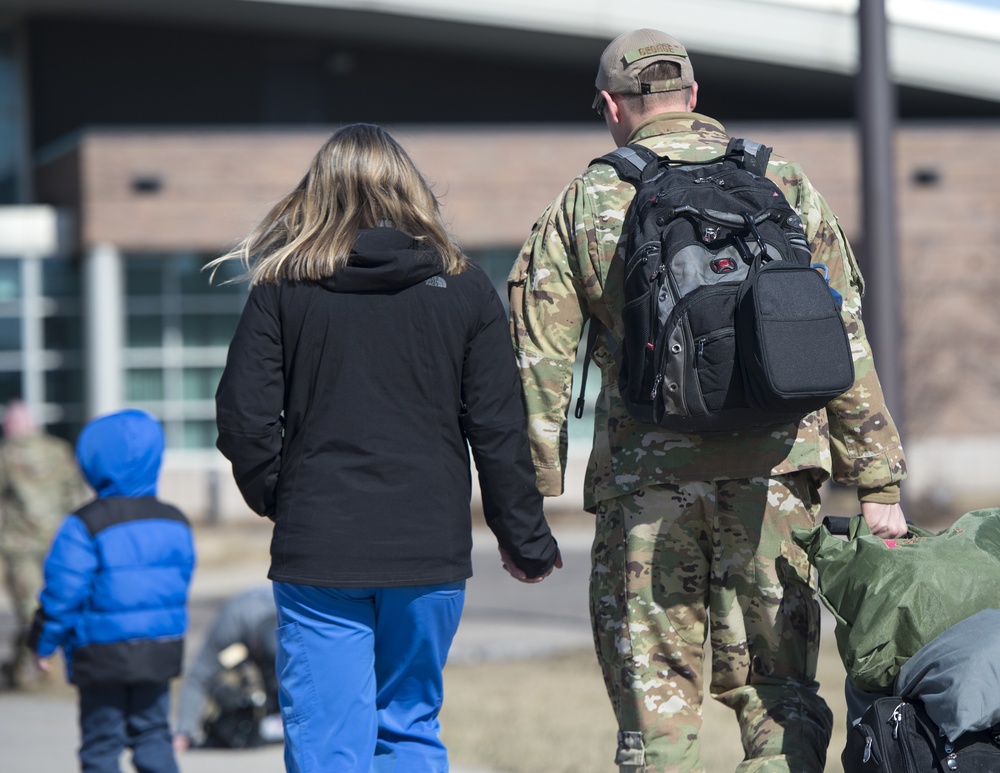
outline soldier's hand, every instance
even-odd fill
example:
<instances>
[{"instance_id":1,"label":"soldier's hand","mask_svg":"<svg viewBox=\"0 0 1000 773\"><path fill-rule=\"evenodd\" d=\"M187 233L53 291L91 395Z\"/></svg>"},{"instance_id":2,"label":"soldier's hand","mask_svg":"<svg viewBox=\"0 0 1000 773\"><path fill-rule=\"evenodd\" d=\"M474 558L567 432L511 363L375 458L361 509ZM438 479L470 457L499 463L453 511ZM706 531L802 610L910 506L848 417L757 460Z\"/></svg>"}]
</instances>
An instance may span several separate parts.
<instances>
[{"instance_id":1,"label":"soldier's hand","mask_svg":"<svg viewBox=\"0 0 1000 773\"><path fill-rule=\"evenodd\" d=\"M35 655L35 663L39 670L45 673L51 673L51 666L49 657Z\"/></svg>"},{"instance_id":2,"label":"soldier's hand","mask_svg":"<svg viewBox=\"0 0 1000 773\"><path fill-rule=\"evenodd\" d=\"M190 738L186 734L178 733L173 735L173 747L175 752L183 753L189 749L191 744Z\"/></svg>"},{"instance_id":3,"label":"soldier's hand","mask_svg":"<svg viewBox=\"0 0 1000 773\"><path fill-rule=\"evenodd\" d=\"M870 502L861 502L861 509L862 514L872 534L883 539L902 537L907 533L907 524L900 504L885 504Z\"/></svg>"}]
</instances>

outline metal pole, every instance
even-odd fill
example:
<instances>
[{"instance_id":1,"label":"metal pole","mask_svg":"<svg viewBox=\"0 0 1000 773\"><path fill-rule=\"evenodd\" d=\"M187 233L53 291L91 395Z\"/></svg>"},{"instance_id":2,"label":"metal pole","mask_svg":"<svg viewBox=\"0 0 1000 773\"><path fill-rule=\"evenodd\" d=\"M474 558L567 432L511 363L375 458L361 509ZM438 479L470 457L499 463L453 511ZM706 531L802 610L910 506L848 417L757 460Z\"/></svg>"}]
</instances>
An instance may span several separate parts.
<instances>
[{"instance_id":1,"label":"metal pole","mask_svg":"<svg viewBox=\"0 0 1000 773\"><path fill-rule=\"evenodd\" d=\"M887 405L901 432L905 415L900 364L903 345L899 311L899 286L897 262L897 227L894 191L894 158L893 133L896 111L895 93L889 72L887 46L887 24L883 0L859 0L860 69L858 87L858 107L861 130L861 158L863 241L862 268L867 279L868 297L864 306L866 326Z\"/></svg>"}]
</instances>

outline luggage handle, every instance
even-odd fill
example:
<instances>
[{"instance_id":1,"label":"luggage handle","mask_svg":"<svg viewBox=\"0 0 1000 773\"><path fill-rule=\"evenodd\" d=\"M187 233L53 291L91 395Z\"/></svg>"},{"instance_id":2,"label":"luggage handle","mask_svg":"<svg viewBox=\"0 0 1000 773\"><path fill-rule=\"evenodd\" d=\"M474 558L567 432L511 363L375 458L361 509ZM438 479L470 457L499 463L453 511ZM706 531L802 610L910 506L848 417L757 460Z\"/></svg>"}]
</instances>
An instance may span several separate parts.
<instances>
[{"instance_id":1,"label":"luggage handle","mask_svg":"<svg viewBox=\"0 0 1000 773\"><path fill-rule=\"evenodd\" d=\"M783 217L781 212L773 208L762 209L756 215L744 214L738 214L712 209L699 209L687 203L673 208L669 217L675 217L685 215L691 215L702 218L717 225L733 228L743 232L748 230L748 222L757 225L769 220L780 223Z\"/></svg>"},{"instance_id":2,"label":"luggage handle","mask_svg":"<svg viewBox=\"0 0 1000 773\"><path fill-rule=\"evenodd\" d=\"M862 518L860 513L855 516L825 516L822 520L822 525L834 536L841 536L848 537L850 534L850 525L854 518ZM913 531L913 525L910 521L906 521L908 530L906 538L911 538L921 536Z\"/></svg>"},{"instance_id":3,"label":"luggage handle","mask_svg":"<svg viewBox=\"0 0 1000 773\"><path fill-rule=\"evenodd\" d=\"M822 521L822 525L827 528L830 533L835 536L848 536L851 517L847 516L825 516Z\"/></svg>"}]
</instances>

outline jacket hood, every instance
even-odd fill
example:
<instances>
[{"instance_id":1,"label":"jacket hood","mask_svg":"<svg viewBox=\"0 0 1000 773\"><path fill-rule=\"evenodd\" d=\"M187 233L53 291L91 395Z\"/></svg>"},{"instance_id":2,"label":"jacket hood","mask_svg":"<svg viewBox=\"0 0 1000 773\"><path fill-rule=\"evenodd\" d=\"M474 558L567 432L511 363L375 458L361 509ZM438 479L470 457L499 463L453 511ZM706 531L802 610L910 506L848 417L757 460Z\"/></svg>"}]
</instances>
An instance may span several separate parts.
<instances>
[{"instance_id":1,"label":"jacket hood","mask_svg":"<svg viewBox=\"0 0 1000 773\"><path fill-rule=\"evenodd\" d=\"M119 496L124 497L155 496L164 447L164 435L159 421L147 412L136 410L124 410L94 419L84 427L77 442L76 454L82 472L99 497Z\"/></svg>"},{"instance_id":2,"label":"jacket hood","mask_svg":"<svg viewBox=\"0 0 1000 773\"><path fill-rule=\"evenodd\" d=\"M407 233L388 227L359 230L348 264L320 281L320 285L333 292L364 292L394 290L412 286L442 272L441 258L436 251L420 242Z\"/></svg>"}]
</instances>

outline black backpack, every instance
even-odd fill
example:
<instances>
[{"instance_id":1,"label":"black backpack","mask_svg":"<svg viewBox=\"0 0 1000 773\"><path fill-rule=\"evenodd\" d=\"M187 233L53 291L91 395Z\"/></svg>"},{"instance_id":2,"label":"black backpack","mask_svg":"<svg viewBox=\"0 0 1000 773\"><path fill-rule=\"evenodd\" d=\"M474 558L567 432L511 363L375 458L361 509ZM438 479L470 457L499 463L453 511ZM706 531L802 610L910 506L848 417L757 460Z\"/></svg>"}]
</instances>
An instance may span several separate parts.
<instances>
[{"instance_id":1,"label":"black backpack","mask_svg":"<svg viewBox=\"0 0 1000 773\"><path fill-rule=\"evenodd\" d=\"M952 770L964 773L994 773L1000 770L1000 726L980 731L963 733L952 743L930 718L920 702L895 696L876 698L859 722L848 728L847 740L841 759L845 773L947 773Z\"/></svg>"},{"instance_id":2,"label":"black backpack","mask_svg":"<svg viewBox=\"0 0 1000 773\"><path fill-rule=\"evenodd\" d=\"M592 162L612 164L621 179L632 183L637 191L625 223L623 342L618 352L620 394L630 414L637 420L680 432L701 433L778 425L792 421L822 407L853 385L854 373L850 346L839 308L839 301L812 260L802 223L777 186L764 176L771 149L743 139L732 139L724 156L702 163L676 162L639 145L625 146ZM585 369L600 333L599 323L592 317ZM575 415L582 416L582 391Z\"/></svg>"}]
</instances>

